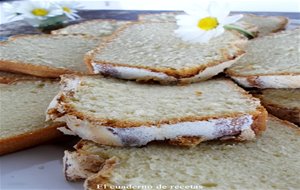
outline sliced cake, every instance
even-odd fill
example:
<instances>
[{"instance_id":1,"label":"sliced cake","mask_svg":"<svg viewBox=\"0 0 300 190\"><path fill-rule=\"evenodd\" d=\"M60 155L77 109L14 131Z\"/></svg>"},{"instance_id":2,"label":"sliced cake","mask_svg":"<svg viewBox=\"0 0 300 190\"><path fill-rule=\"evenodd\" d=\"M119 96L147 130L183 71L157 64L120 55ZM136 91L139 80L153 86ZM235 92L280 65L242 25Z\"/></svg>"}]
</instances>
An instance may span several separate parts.
<instances>
[{"instance_id":1,"label":"sliced cake","mask_svg":"<svg viewBox=\"0 0 300 190\"><path fill-rule=\"evenodd\" d=\"M263 136L252 142L236 143L222 143L214 142L204 143L196 147L192 148L173 147L165 144L152 144L141 148L131 147L110 147L96 144L90 141L81 141L75 146L76 152L65 151L64 162L64 169L67 180L76 180L86 178L84 185L85 189L89 190L104 189L113 189L117 187L124 187L122 189L140 186L146 187L146 189L159 189L163 187L168 190L182 187L198 189L248 189L257 190L266 189L270 190L283 189L300 189L298 173L300 169L300 154L299 150L300 142L300 130L294 125L290 123L282 121L273 117L269 117L267 125L268 129Z\"/></svg>"},{"instance_id":2,"label":"sliced cake","mask_svg":"<svg viewBox=\"0 0 300 190\"><path fill-rule=\"evenodd\" d=\"M124 79L130 79L140 81L145 81L154 80L163 83L167 83L180 82L184 83L205 80L221 72L226 68L233 64L232 60L245 53L237 46L246 42L245 38L238 34L229 31L205 44L201 43L189 43L185 42L180 38L175 36L174 31L178 26L174 23L135 23L129 25L113 35L98 48L88 53L85 58L91 73L98 73Z\"/></svg>"},{"instance_id":3,"label":"sliced cake","mask_svg":"<svg viewBox=\"0 0 300 190\"><path fill-rule=\"evenodd\" d=\"M259 100L253 97L229 80L212 80L201 83L183 86L170 86L143 84L132 82L93 76L78 76L68 75L62 77L61 86L61 91L53 100L48 109L48 118L55 121L61 121L66 122L69 130L81 137L101 144L119 146L141 146L153 141L167 141L172 144L192 146L206 140L221 139L252 140L258 134L265 130L266 115L266 111L260 104Z\"/></svg>"},{"instance_id":4,"label":"sliced cake","mask_svg":"<svg viewBox=\"0 0 300 190\"><path fill-rule=\"evenodd\" d=\"M53 97L59 90L59 85L57 81L49 81L25 80L24 81L20 81L10 84L0 84L1 97L0 100L1 104L0 121L0 155L12 152L40 144L60 136L63 134L56 129L64 124L61 123L45 122L45 113L49 103Z\"/></svg>"},{"instance_id":5,"label":"sliced cake","mask_svg":"<svg viewBox=\"0 0 300 190\"><path fill-rule=\"evenodd\" d=\"M245 87L270 88L300 88L300 64L299 60L300 54L299 48L300 34L300 29L296 29L277 33L272 35L259 38L250 41L247 44L245 49L246 53L243 57L235 61L235 64L225 71L226 73L237 82L241 85Z\"/></svg>"},{"instance_id":6,"label":"sliced cake","mask_svg":"<svg viewBox=\"0 0 300 190\"><path fill-rule=\"evenodd\" d=\"M283 30L284 30L288 23L288 18L283 16L262 16L250 14L244 14L244 16L241 20L241 21L252 24L258 27L258 36L263 36L267 35L271 33L277 32Z\"/></svg>"},{"instance_id":7,"label":"sliced cake","mask_svg":"<svg viewBox=\"0 0 300 190\"><path fill-rule=\"evenodd\" d=\"M263 105L268 111L270 113L284 120L288 120L289 121L297 124L300 125L300 89L266 89L261 91L259 92L261 93L254 95L260 98Z\"/></svg>"},{"instance_id":8,"label":"sliced cake","mask_svg":"<svg viewBox=\"0 0 300 190\"><path fill-rule=\"evenodd\" d=\"M52 31L52 34L81 34L93 36L98 37L102 37L111 35L112 33L124 25L129 23L129 21L121 21L109 20L101 19L97 19L95 20L91 20L82 22L78 24L71 25L64 28L58 30Z\"/></svg>"},{"instance_id":9,"label":"sliced cake","mask_svg":"<svg viewBox=\"0 0 300 190\"><path fill-rule=\"evenodd\" d=\"M99 38L95 38L82 35L27 35L25 36L21 36L13 37L6 41L0 43L0 70L5 71L18 72L43 77L58 77L62 74L69 73L86 73L87 70L83 60L85 53L98 46L100 42Z\"/></svg>"}]
</instances>

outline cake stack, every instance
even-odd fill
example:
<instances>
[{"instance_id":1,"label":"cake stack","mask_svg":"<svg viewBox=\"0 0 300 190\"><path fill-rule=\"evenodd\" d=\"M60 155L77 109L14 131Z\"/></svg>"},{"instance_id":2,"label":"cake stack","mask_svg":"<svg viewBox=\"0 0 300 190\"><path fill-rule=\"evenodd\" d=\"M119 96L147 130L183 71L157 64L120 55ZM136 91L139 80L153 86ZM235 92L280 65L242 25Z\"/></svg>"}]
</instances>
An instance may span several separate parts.
<instances>
[{"instance_id":1,"label":"cake stack","mask_svg":"<svg viewBox=\"0 0 300 190\"><path fill-rule=\"evenodd\" d=\"M85 189L265 189L297 189L299 185L295 174L299 169L299 130L295 125L268 115L264 107L271 111L266 100L269 95L283 100L281 111L294 110L292 101L297 102L295 112L299 116L299 96L290 99L288 93L297 92L300 87L299 51L295 48L299 39L299 29L269 34L284 29L288 19L281 17L262 17L251 15L246 15L239 25L248 27L258 34L257 38L250 41L239 33L227 31L205 44L197 43L188 43L173 35L177 26L174 20L175 14L144 15L139 18L143 21L129 23L98 20L68 27L48 35L29 36L14 38L1 44L1 54L0 69L7 72L19 72L40 77L61 77L60 90L56 89L58 83L51 89L56 96L51 100L45 100L45 104L49 104L47 111L47 123L60 123L55 128L66 134L79 136L82 140L75 145L75 151L66 150L64 158L64 170L67 181L85 180L84 185ZM25 81L12 74L12 82L1 87L10 93L19 85L34 85L42 79L31 78ZM20 102L19 116L25 111L22 97L15 100ZM251 87L257 88L255 97L246 91ZM42 130L43 124L39 124L27 131ZM14 151L23 147L7 149L1 153ZM259 88L286 88L267 91ZM282 115L284 119L289 119L290 113L284 112L287 116ZM15 138L17 134L9 134L10 138ZM8 113L15 108L5 108ZM8 142L6 135L2 143ZM299 121L299 117L290 121ZM49 94L44 92L39 97ZM261 105L259 98L263 100ZM241 88L237 83L246 89Z\"/></svg>"}]
</instances>

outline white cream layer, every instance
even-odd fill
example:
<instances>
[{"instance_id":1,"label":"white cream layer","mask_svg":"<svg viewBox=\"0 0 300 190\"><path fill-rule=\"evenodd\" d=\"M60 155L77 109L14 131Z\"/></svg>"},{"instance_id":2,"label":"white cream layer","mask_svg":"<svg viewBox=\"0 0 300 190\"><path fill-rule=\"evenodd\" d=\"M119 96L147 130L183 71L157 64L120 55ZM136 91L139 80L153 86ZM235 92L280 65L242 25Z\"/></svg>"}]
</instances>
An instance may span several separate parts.
<instances>
[{"instance_id":1,"label":"white cream layer","mask_svg":"<svg viewBox=\"0 0 300 190\"><path fill-rule=\"evenodd\" d=\"M135 68L120 66L116 66L101 64L92 63L94 73L96 74L100 73L110 75L114 77L131 80L140 79L151 78L160 80L171 81L176 81L177 79L164 73L159 72L155 72L145 69L139 68Z\"/></svg>"},{"instance_id":2,"label":"white cream layer","mask_svg":"<svg viewBox=\"0 0 300 190\"><path fill-rule=\"evenodd\" d=\"M178 79L174 77L161 72L154 72L150 70L140 68L136 68L121 66L114 66L105 64L93 63L92 64L94 73L97 74L99 73L113 76L113 77L130 80L147 80L152 79L167 83L172 82L194 82L208 79L218 74L224 70L225 69L231 66L234 62L233 60L225 62L224 62L211 67L207 67L207 68L196 75L193 76L188 78L184 78Z\"/></svg>"},{"instance_id":3,"label":"white cream layer","mask_svg":"<svg viewBox=\"0 0 300 190\"><path fill-rule=\"evenodd\" d=\"M62 117L55 120L66 122L68 128L83 139L91 140L99 144L121 146L140 146L145 145L151 141L160 140L176 139L177 137L188 136L194 136L203 138L205 140L209 140L241 134L239 138L242 140L249 140L254 139L255 135L251 128L253 120L251 115L246 115L233 118L229 118L211 119L206 121L184 122L173 124L164 124L160 126L145 126L126 128L115 128L95 123L91 123L85 120L78 119L74 116L69 115L65 115Z\"/></svg>"},{"instance_id":4,"label":"white cream layer","mask_svg":"<svg viewBox=\"0 0 300 190\"><path fill-rule=\"evenodd\" d=\"M249 82L248 77L239 76L235 77L236 76L231 76L236 82L245 87L249 87L266 88L300 88L300 75L280 75L276 76L256 76L256 78L250 80L254 80L255 85Z\"/></svg>"}]
</instances>

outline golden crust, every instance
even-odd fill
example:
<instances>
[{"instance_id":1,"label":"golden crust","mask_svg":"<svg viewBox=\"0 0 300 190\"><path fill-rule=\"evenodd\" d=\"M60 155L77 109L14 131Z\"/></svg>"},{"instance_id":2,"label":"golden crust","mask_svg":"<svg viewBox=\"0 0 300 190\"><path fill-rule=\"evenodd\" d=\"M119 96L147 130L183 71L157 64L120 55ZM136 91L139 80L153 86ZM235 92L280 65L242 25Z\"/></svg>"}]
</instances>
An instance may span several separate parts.
<instances>
[{"instance_id":1,"label":"golden crust","mask_svg":"<svg viewBox=\"0 0 300 190\"><path fill-rule=\"evenodd\" d=\"M18 79L7 77L0 77L0 83L7 84L11 83L16 81Z\"/></svg>"},{"instance_id":2,"label":"golden crust","mask_svg":"<svg viewBox=\"0 0 300 190\"><path fill-rule=\"evenodd\" d=\"M184 146L193 147L199 144L205 140L206 139L204 139L200 137L184 136L180 136L182 137L178 137L174 139L172 139L168 141L167 142L172 145L180 146Z\"/></svg>"},{"instance_id":3,"label":"golden crust","mask_svg":"<svg viewBox=\"0 0 300 190\"><path fill-rule=\"evenodd\" d=\"M298 109L290 109L282 107L275 105L264 105L269 112L275 116L281 119L286 120L287 120L300 126L300 110Z\"/></svg>"},{"instance_id":4,"label":"golden crust","mask_svg":"<svg viewBox=\"0 0 300 190\"><path fill-rule=\"evenodd\" d=\"M57 128L65 125L64 123L53 123L53 124L47 127L40 128L26 133L6 138L0 139L0 155L2 155L14 152L23 149L31 147L48 141L59 137L63 136L63 134L57 130Z\"/></svg>"},{"instance_id":5,"label":"golden crust","mask_svg":"<svg viewBox=\"0 0 300 190\"><path fill-rule=\"evenodd\" d=\"M196 67L190 68L175 69L159 67L139 66L137 66L126 64L117 63L104 61L94 61L95 54L100 52L110 43L117 39L120 34L126 29L132 25L141 24L145 23L145 22L140 21L138 22L134 22L126 24L122 27L117 30L111 36L103 38L103 43L97 48L96 49L89 52L85 55L85 62L89 69L89 71L93 73L93 68L92 63L108 65L115 66L119 66L133 68L145 69L153 72L164 73L170 76L172 76L179 79L184 78L188 78L196 75L205 69L209 67L212 67L234 59L239 56L245 53L243 50L238 47L240 43L241 43L246 39L239 34L235 34L239 36L240 40L239 40L234 43L232 43L231 47L236 50L235 55L229 55L227 51L225 49L221 49L220 52L223 56L223 60L214 61L210 62L205 65L201 65ZM151 23L152 22L147 22L147 23ZM158 23L160 22L155 22Z\"/></svg>"},{"instance_id":6,"label":"golden crust","mask_svg":"<svg viewBox=\"0 0 300 190\"><path fill-rule=\"evenodd\" d=\"M261 99L261 102L263 105L267 110L269 112L273 115L283 120L287 120L300 126L300 109L294 108L287 108L273 102L263 99L263 95L257 94L253 94L257 97Z\"/></svg>"},{"instance_id":7,"label":"golden crust","mask_svg":"<svg viewBox=\"0 0 300 190\"><path fill-rule=\"evenodd\" d=\"M40 78L33 76L29 75L25 75L21 74L22 75L12 76L14 75L10 76L0 76L0 83L6 84L10 84L18 81L31 80L52 80L50 79Z\"/></svg>"},{"instance_id":8,"label":"golden crust","mask_svg":"<svg viewBox=\"0 0 300 190\"><path fill-rule=\"evenodd\" d=\"M110 178L112 174L114 169L118 163L118 159L115 157L113 157L106 160L101 170L97 173L87 178L84 183L84 186L86 190L114 190L110 186L114 184L110 184Z\"/></svg>"},{"instance_id":9,"label":"golden crust","mask_svg":"<svg viewBox=\"0 0 300 190\"><path fill-rule=\"evenodd\" d=\"M22 61L4 60L0 59L0 70L4 71L13 72L23 73L40 77L51 78L56 78L63 74L69 74L73 73L76 74L80 74L80 72L71 70L66 68L59 68L51 67L43 65L35 65L30 63L20 62ZM43 35L18 35L10 37L7 41L4 41L0 42L0 45L4 45L11 42L16 40L19 38L32 38L39 37L37 38L44 37L53 37L53 35L41 34ZM75 34L72 36L81 36L84 38L92 38L91 36L85 35ZM67 35L59 35L62 36L69 36Z\"/></svg>"},{"instance_id":10,"label":"golden crust","mask_svg":"<svg viewBox=\"0 0 300 190\"><path fill-rule=\"evenodd\" d=\"M25 63L16 61L12 61L0 60L0 70L12 72L18 72L22 73L36 76L40 77L51 78L56 78L63 74L72 73L76 73L75 71L67 70L69 69L56 68L40 65L34 65L29 63Z\"/></svg>"},{"instance_id":11,"label":"golden crust","mask_svg":"<svg viewBox=\"0 0 300 190\"><path fill-rule=\"evenodd\" d=\"M50 125L46 127L42 127L38 129L21 134L6 138L0 139L0 155L11 153L20 150L34 146L48 141L62 136L64 135L56 129L59 127L65 126L65 124L64 123L56 122L58 123L53 123ZM24 81L43 81L58 82L57 80L45 79L37 79L33 77L31 78L26 78L10 77L12 78L7 78L7 83L5 84L12 84ZM0 79L0 83L5 81L1 81L1 77Z\"/></svg>"},{"instance_id":12,"label":"golden crust","mask_svg":"<svg viewBox=\"0 0 300 190\"><path fill-rule=\"evenodd\" d=\"M0 77L0 83L7 84L9 84L19 80L18 78L14 77Z\"/></svg>"},{"instance_id":13,"label":"golden crust","mask_svg":"<svg viewBox=\"0 0 300 190\"><path fill-rule=\"evenodd\" d=\"M253 75L247 74L240 74L232 70L227 70L229 69L225 70L225 73L230 76L237 77L241 77L246 78L248 82L252 84L253 83L255 83L256 78L259 76L285 76L289 75L292 76L296 76L300 75L300 72L296 72L290 73L289 72L273 73L255 74L251 74Z\"/></svg>"},{"instance_id":14,"label":"golden crust","mask_svg":"<svg viewBox=\"0 0 300 190\"><path fill-rule=\"evenodd\" d=\"M253 122L251 126L251 128L255 133L257 135L261 134L262 132L266 130L267 124L268 113L264 107L262 106L258 108L257 109L257 113L253 115Z\"/></svg>"}]
</instances>

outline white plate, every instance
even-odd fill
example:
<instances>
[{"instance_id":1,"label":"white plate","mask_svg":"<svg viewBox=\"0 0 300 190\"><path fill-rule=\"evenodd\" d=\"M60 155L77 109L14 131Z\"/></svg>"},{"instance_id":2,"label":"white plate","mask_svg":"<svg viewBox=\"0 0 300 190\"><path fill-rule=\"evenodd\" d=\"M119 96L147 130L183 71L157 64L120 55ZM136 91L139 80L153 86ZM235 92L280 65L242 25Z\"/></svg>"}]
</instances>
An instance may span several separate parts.
<instances>
[{"instance_id":1,"label":"white plate","mask_svg":"<svg viewBox=\"0 0 300 190\"><path fill-rule=\"evenodd\" d=\"M71 148L72 146L65 146L61 144L44 145L3 156L0 158L1 170L1 174L0 189L3 190L9 189L10 190L19 190L23 189L38 190L69 190L73 189L80 190L84 188L82 182L76 183L71 183L66 181L63 174L62 167L62 159L63 153L66 148Z\"/></svg>"}]
</instances>

